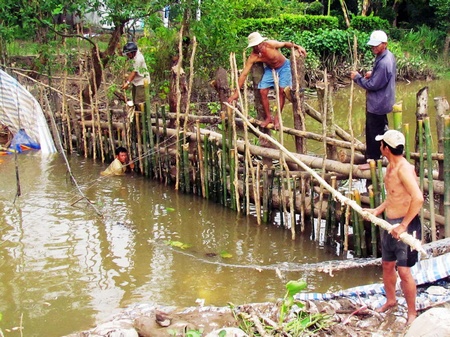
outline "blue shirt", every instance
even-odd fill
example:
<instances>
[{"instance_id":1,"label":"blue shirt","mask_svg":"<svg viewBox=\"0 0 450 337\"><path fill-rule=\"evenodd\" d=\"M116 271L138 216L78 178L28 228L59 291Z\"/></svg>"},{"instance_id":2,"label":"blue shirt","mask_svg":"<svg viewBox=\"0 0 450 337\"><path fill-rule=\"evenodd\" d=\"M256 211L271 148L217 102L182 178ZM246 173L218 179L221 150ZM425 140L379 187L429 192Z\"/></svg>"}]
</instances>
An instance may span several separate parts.
<instances>
[{"instance_id":1,"label":"blue shirt","mask_svg":"<svg viewBox=\"0 0 450 337\"><path fill-rule=\"evenodd\" d=\"M394 56L387 48L385 51L376 57L370 78L366 79L359 74L355 75L354 82L367 91L366 102L366 111L378 115L383 115L392 111L392 108L395 102L395 91L396 69L396 61Z\"/></svg>"}]
</instances>

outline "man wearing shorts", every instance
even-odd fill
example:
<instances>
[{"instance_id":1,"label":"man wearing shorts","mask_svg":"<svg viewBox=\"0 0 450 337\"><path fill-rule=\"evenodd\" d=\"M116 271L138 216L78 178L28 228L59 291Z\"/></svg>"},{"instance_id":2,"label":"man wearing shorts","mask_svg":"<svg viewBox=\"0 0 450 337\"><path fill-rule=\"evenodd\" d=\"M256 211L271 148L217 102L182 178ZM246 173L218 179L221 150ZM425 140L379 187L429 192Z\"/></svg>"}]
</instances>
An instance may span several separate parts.
<instances>
[{"instance_id":1,"label":"man wearing shorts","mask_svg":"<svg viewBox=\"0 0 450 337\"><path fill-rule=\"evenodd\" d=\"M371 213L378 216L385 212L386 218L393 226L390 232L385 231L382 235L382 257L383 281L387 298L385 304L376 311L384 312L397 304L395 292L397 278L396 267L401 281L400 285L408 307L407 324L411 324L417 316L415 304L416 298L416 285L411 273L410 268L417 262L418 256L417 251L412 251L408 245L399 240L400 234L406 232L420 239L421 235L421 225L420 220L417 216L423 204L424 198L417 181L417 177L413 166L402 156L405 144L405 138L401 132L394 130L388 130L382 135L378 135L375 139L381 142L380 149L382 154L389 162L384 179L386 191L386 200L375 209L366 209Z\"/></svg>"},{"instance_id":2,"label":"man wearing shorts","mask_svg":"<svg viewBox=\"0 0 450 337\"><path fill-rule=\"evenodd\" d=\"M263 62L265 67L263 77L258 85L261 95L261 100L265 115L265 118L261 126L264 127L273 122L275 129L279 129L279 123L277 115L273 121L271 113L268 96L269 90L274 87L275 82L273 77L272 70L275 70L279 78L279 98L281 111L283 110L285 99L284 87L292 86L292 78L290 61L278 50L283 47L289 48L293 47L299 51L300 55L306 56L306 52L304 48L291 42L282 42L271 40L261 36L258 32L253 32L248 37L248 48L253 47L252 52L246 62L243 70L238 80L238 87L234 93L229 97L228 102L230 104L239 97L239 90L243 85L247 76L251 69L254 63Z\"/></svg>"}]
</instances>

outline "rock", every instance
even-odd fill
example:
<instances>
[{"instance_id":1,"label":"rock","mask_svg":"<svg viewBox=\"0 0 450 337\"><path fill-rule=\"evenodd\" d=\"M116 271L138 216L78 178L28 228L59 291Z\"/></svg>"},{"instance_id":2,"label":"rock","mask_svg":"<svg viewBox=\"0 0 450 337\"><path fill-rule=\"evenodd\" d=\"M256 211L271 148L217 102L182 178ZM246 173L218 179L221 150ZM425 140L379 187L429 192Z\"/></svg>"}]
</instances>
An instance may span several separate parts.
<instances>
[{"instance_id":1,"label":"rock","mask_svg":"<svg viewBox=\"0 0 450 337\"><path fill-rule=\"evenodd\" d=\"M118 320L102 324L96 327L89 336L97 336L120 337L139 337L137 331L133 328L132 323L128 320L123 320L117 321Z\"/></svg>"},{"instance_id":2,"label":"rock","mask_svg":"<svg viewBox=\"0 0 450 337\"><path fill-rule=\"evenodd\" d=\"M422 337L445 336L450 336L450 309L446 308L431 308L424 313L417 317L412 324L405 335L405 337Z\"/></svg>"},{"instance_id":3,"label":"rock","mask_svg":"<svg viewBox=\"0 0 450 337\"><path fill-rule=\"evenodd\" d=\"M223 328L214 330L207 334L205 337L248 337L248 335L242 330L238 328L235 328L232 327L228 328ZM225 331L225 334L223 334L223 331Z\"/></svg>"}]
</instances>

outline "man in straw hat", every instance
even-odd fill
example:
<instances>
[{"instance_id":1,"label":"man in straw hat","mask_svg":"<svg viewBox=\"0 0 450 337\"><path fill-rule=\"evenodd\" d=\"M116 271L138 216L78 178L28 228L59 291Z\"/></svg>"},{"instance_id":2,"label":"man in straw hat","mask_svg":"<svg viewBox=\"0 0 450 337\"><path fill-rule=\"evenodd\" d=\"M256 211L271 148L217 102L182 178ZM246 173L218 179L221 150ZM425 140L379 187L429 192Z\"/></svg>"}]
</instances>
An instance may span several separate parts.
<instances>
[{"instance_id":1,"label":"man in straw hat","mask_svg":"<svg viewBox=\"0 0 450 337\"><path fill-rule=\"evenodd\" d=\"M262 62L266 65L263 76L257 88L260 90L262 103L265 115L265 119L261 125L265 127L270 123L274 122L274 128L278 130L279 126L278 116L273 120L270 109L268 95L270 89L274 87L274 80L272 70L273 68L279 77L279 95L281 112L285 102L285 97L284 88L292 85L292 78L290 62L279 50L281 48L291 48L293 47L299 51L300 55L306 56L306 52L304 48L291 42L281 42L273 40L269 40L257 32L253 32L248 37L248 48L252 47L253 49L245 64L244 68L238 80L239 88L229 97L228 102L230 104L239 97L239 90L243 85L247 76L251 69L253 64L258 62Z\"/></svg>"},{"instance_id":2,"label":"man in straw hat","mask_svg":"<svg viewBox=\"0 0 450 337\"><path fill-rule=\"evenodd\" d=\"M417 181L417 177L413 166L404 158L403 153L405 142L404 134L396 130L388 130L383 135L379 135L374 138L381 143L380 148L381 154L389 161L384 179L386 191L386 200L375 209L366 209L377 217L385 211L386 221L393 225L391 232L383 231L381 239L383 279L387 301L376 311L384 312L396 305L396 284L397 278L396 267L401 280L400 285L407 304L407 324L411 324L417 315L415 304L416 298L416 285L410 269L418 260L418 252L413 250L405 243L399 240L400 234L405 232L421 239L421 223L418 214L423 204L424 198Z\"/></svg>"},{"instance_id":3,"label":"man in straw hat","mask_svg":"<svg viewBox=\"0 0 450 337\"><path fill-rule=\"evenodd\" d=\"M388 128L388 121L387 114L392 111L393 106L395 102L395 92L396 88L395 84L396 76L396 60L393 54L387 48L387 43L388 39L386 33L380 30L373 31L367 44L371 47L372 51L376 56L372 70L365 73L364 77L356 71L351 71L350 76L355 83L366 90L366 121L365 125L366 141L366 150L365 155L366 159L378 160L381 156L380 150L380 144L375 139L376 135L383 134ZM370 168L369 164L359 165L359 169L364 170Z\"/></svg>"}]
</instances>

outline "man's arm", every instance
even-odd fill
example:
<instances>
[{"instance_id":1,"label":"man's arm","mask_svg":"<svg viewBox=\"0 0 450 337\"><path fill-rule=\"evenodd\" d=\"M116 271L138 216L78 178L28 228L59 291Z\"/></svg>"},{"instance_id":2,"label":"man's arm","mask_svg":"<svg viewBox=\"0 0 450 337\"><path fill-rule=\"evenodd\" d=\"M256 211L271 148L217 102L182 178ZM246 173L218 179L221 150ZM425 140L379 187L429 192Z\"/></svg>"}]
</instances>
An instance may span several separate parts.
<instances>
[{"instance_id":1,"label":"man's arm","mask_svg":"<svg viewBox=\"0 0 450 337\"><path fill-rule=\"evenodd\" d=\"M254 63L258 62L258 56L252 53L247 60L243 70L241 74L238 79L238 88L236 88L235 92L228 99L228 103L230 104L239 97L239 92L240 88L244 85L246 78L250 71Z\"/></svg>"},{"instance_id":2,"label":"man's arm","mask_svg":"<svg viewBox=\"0 0 450 337\"><path fill-rule=\"evenodd\" d=\"M293 46L299 52L301 56L305 56L306 58L307 53L305 49L299 45L298 45L293 42L282 42L274 40L269 40L264 42L270 46L271 47L277 49L284 48L282 47L291 49Z\"/></svg>"}]
</instances>

